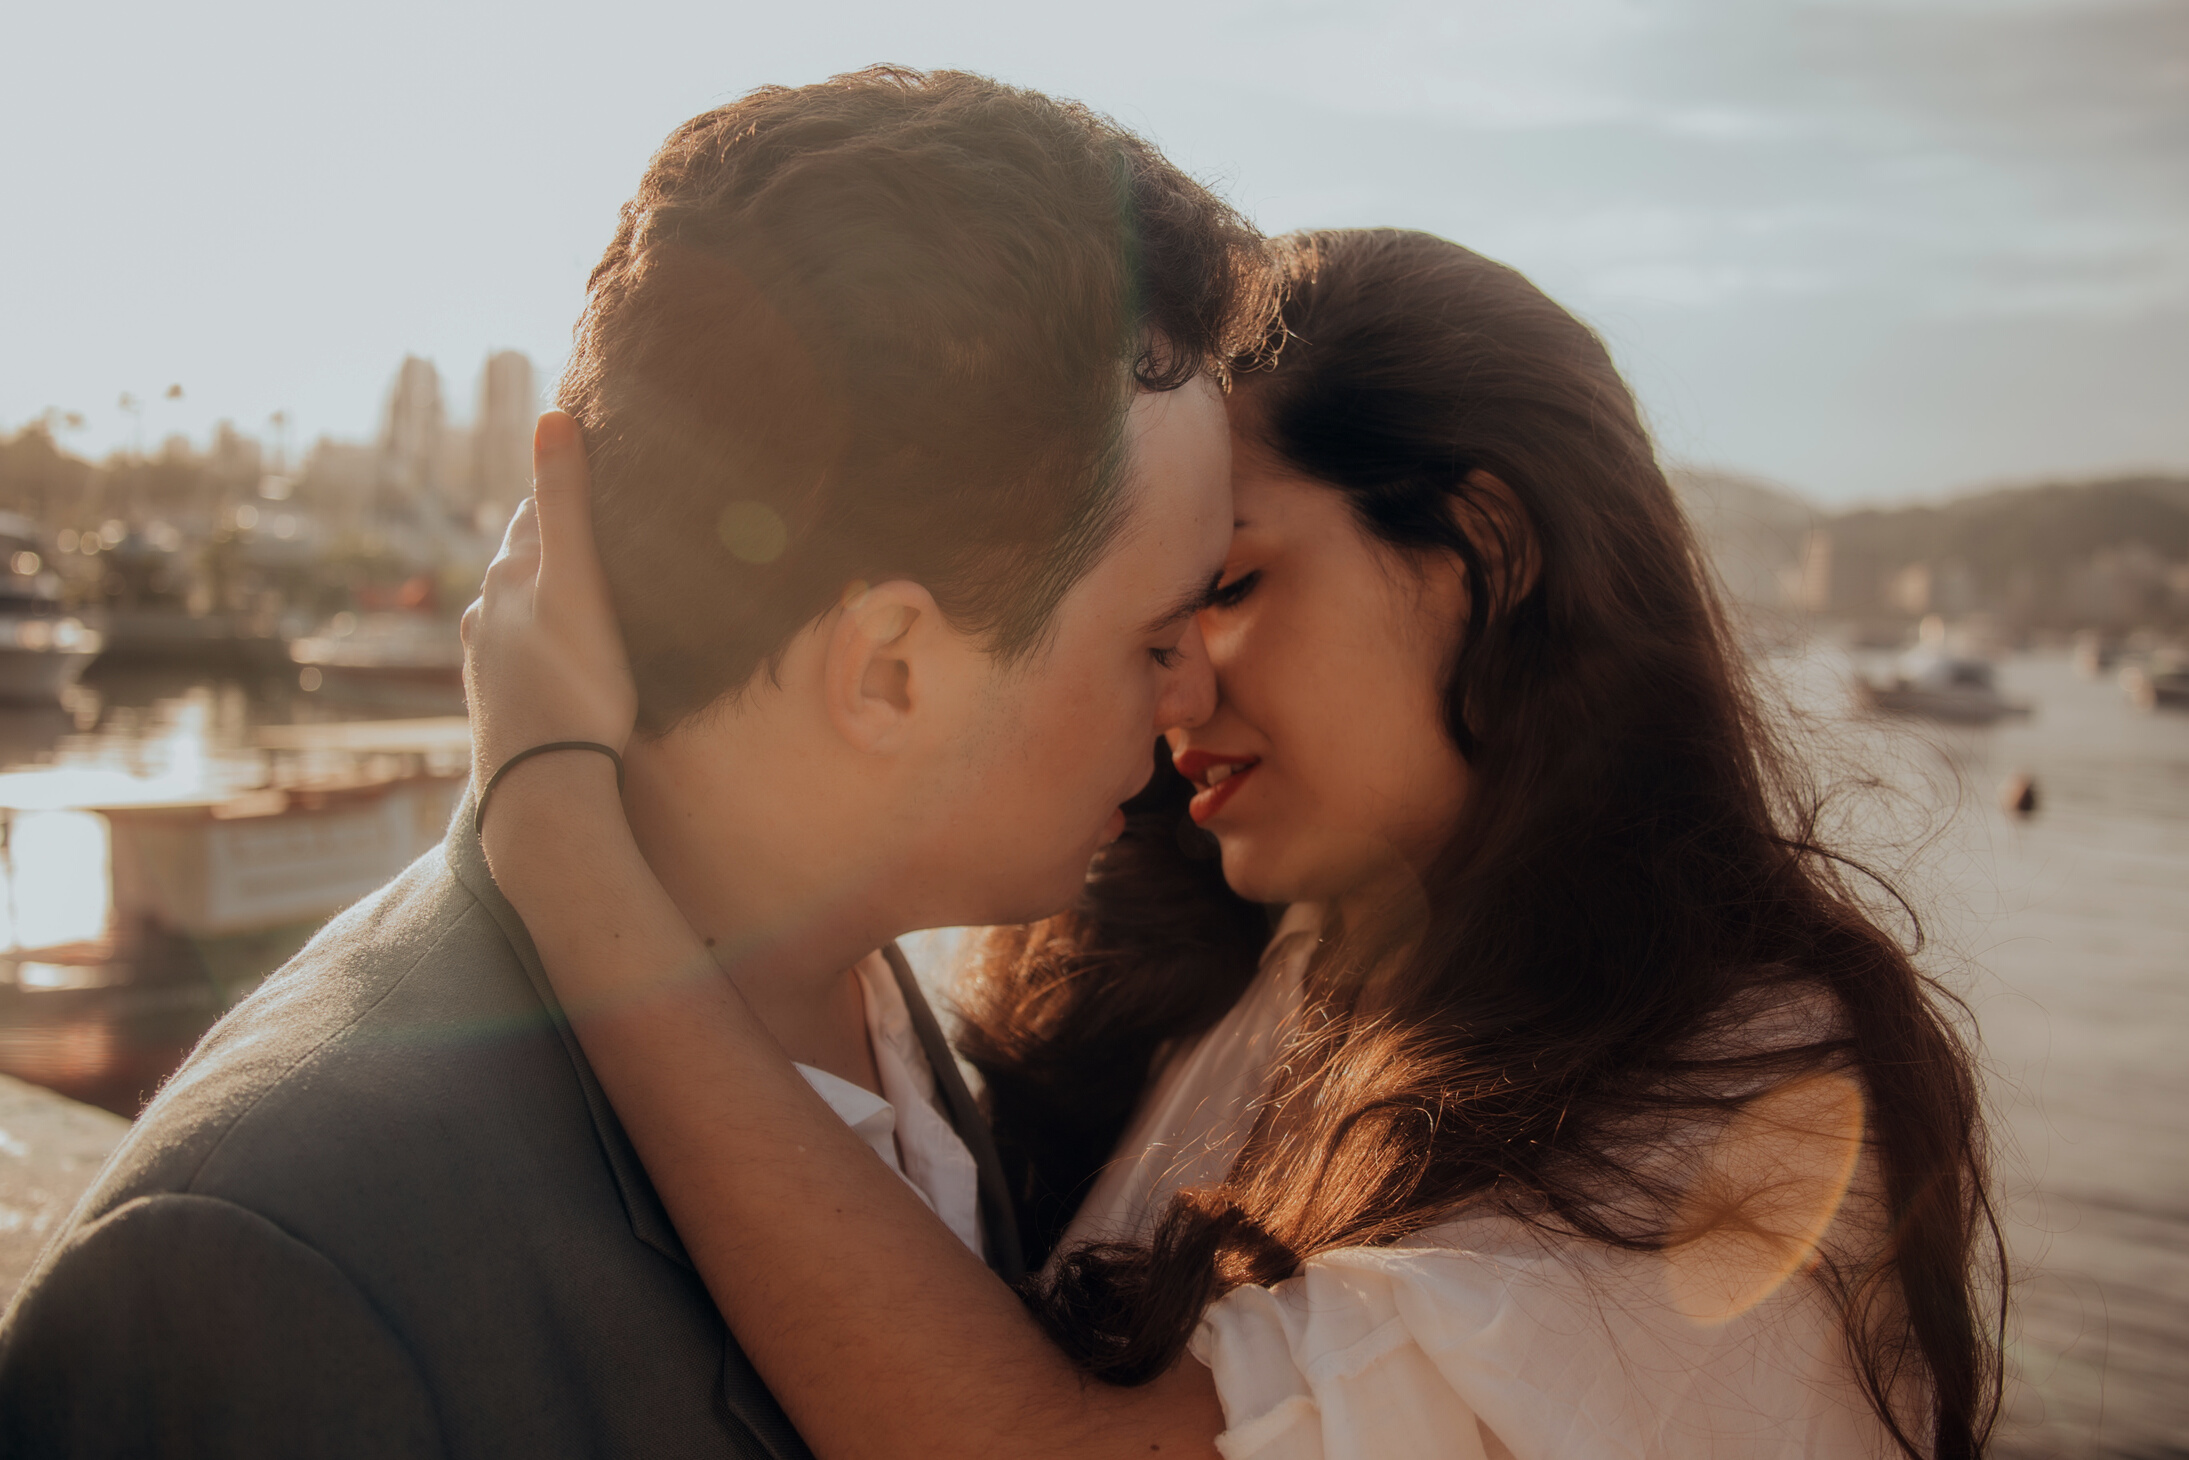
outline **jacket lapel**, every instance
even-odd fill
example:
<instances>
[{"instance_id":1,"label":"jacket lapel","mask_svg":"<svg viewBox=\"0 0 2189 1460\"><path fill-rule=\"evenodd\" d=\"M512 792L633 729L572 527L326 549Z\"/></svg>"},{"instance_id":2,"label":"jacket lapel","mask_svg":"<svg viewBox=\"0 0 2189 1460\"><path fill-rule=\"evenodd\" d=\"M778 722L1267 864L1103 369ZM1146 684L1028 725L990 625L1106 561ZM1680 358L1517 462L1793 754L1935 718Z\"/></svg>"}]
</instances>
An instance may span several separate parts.
<instances>
[{"instance_id":1,"label":"jacket lapel","mask_svg":"<svg viewBox=\"0 0 2189 1460\"><path fill-rule=\"evenodd\" d=\"M443 847L455 875L489 913L512 946L563 1045L581 1089L604 1156L621 1197L635 1238L680 1266L696 1272L638 1156L599 1083L549 981L526 926L494 882L472 824L476 790L467 790L456 811Z\"/></svg>"}]
</instances>

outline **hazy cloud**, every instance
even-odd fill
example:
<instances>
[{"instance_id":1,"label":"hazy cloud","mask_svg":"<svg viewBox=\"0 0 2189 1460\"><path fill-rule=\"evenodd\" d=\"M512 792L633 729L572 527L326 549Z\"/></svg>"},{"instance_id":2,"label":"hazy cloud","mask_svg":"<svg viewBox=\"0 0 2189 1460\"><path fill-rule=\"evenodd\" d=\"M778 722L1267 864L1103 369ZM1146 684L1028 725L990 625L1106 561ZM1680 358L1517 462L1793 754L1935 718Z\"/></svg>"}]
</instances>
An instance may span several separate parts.
<instances>
[{"instance_id":1,"label":"hazy cloud","mask_svg":"<svg viewBox=\"0 0 2189 1460\"><path fill-rule=\"evenodd\" d=\"M132 0L93 10L48 2L10 20L12 75L0 94L0 164L18 195L0 246L0 429L56 404L91 414L86 450L124 439L114 394L190 384L158 430L288 409L302 431L366 432L395 361L419 350L461 381L490 348L521 346L550 369L566 348L586 272L647 153L675 121L766 81L805 81L880 59L968 67L1088 100L1142 129L1276 228L1389 224L1432 229L1515 264L1605 331L1672 452L1775 476L1825 497L1936 490L1979 478L2189 462L2189 4L2174 0L1125 0L1100 6L1030 7L1013 0L820 0L805 6L630 0L611 19L563 0L383 0L371 15L247 0L180 9Z\"/></svg>"}]
</instances>

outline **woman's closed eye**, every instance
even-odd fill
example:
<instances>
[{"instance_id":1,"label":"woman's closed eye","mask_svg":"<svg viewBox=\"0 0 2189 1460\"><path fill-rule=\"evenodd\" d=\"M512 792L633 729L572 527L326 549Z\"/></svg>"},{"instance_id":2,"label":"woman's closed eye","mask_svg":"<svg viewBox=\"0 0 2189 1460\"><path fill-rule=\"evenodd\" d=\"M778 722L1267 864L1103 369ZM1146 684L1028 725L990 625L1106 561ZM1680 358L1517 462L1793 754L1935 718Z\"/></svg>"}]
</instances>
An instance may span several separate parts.
<instances>
[{"instance_id":1,"label":"woman's closed eye","mask_svg":"<svg viewBox=\"0 0 2189 1460\"><path fill-rule=\"evenodd\" d=\"M1182 660L1182 648L1174 645L1151 647L1148 651L1155 664L1161 669L1168 670L1176 667Z\"/></svg>"},{"instance_id":2,"label":"woman's closed eye","mask_svg":"<svg viewBox=\"0 0 2189 1460\"><path fill-rule=\"evenodd\" d=\"M1221 610L1235 607L1248 596L1259 582L1260 570L1243 573L1229 583L1221 583L1209 593L1208 606Z\"/></svg>"}]
</instances>

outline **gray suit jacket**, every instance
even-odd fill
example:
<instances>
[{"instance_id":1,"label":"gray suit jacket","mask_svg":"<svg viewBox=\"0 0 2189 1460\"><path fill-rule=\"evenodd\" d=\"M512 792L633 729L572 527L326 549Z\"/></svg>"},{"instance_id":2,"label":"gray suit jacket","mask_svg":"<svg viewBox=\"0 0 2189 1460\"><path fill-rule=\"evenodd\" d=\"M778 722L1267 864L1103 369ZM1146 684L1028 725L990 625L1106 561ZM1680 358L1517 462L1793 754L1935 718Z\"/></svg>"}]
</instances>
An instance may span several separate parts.
<instances>
[{"instance_id":1,"label":"gray suit jacket","mask_svg":"<svg viewBox=\"0 0 2189 1460\"><path fill-rule=\"evenodd\" d=\"M148 1108L0 1321L0 1456L807 1456L807 1450L721 1321L558 1007L522 923L494 885L472 835L467 797L444 844L334 923L214 1030ZM953 1118L979 1161L992 1264L1011 1281L1019 1275L1015 1230L992 1143L908 969L889 949Z\"/></svg>"}]
</instances>

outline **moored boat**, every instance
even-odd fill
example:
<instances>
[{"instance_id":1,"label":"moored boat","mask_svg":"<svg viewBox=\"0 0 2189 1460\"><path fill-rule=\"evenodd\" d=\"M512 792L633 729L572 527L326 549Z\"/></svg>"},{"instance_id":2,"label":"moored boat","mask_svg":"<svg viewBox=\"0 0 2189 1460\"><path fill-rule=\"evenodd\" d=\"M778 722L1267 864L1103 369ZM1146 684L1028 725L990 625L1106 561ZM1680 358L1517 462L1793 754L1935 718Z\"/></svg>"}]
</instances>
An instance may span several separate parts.
<instances>
[{"instance_id":1,"label":"moored boat","mask_svg":"<svg viewBox=\"0 0 2189 1460\"><path fill-rule=\"evenodd\" d=\"M103 648L102 634L62 612L59 578L46 565L40 528L19 514L0 512L0 702L19 704L55 704L75 684Z\"/></svg>"},{"instance_id":2,"label":"moored boat","mask_svg":"<svg viewBox=\"0 0 2189 1460\"><path fill-rule=\"evenodd\" d=\"M2144 709L2171 708L2189 708L2189 654L2163 651L2152 655L2144 662L2125 666L2119 678L2124 691L2133 703Z\"/></svg>"},{"instance_id":3,"label":"moored boat","mask_svg":"<svg viewBox=\"0 0 2189 1460\"><path fill-rule=\"evenodd\" d=\"M1995 667L1990 661L1948 653L1934 645L1923 645L1900 657L1890 678L1882 682L1858 681L1864 700L1875 711L1967 724L1986 724L2030 713L2029 704L2007 698L1997 689Z\"/></svg>"},{"instance_id":4,"label":"moored boat","mask_svg":"<svg viewBox=\"0 0 2189 1460\"><path fill-rule=\"evenodd\" d=\"M422 713L432 709L461 707L463 651L457 623L427 613L396 613L337 614L319 633L295 640L288 648L302 689L398 712Z\"/></svg>"},{"instance_id":5,"label":"moored boat","mask_svg":"<svg viewBox=\"0 0 2189 1460\"><path fill-rule=\"evenodd\" d=\"M301 668L320 671L322 684L332 678L386 680L461 687L463 652L456 624L429 615L404 613L338 614L320 633L295 640L289 647L290 659Z\"/></svg>"},{"instance_id":6,"label":"moored boat","mask_svg":"<svg viewBox=\"0 0 2189 1460\"><path fill-rule=\"evenodd\" d=\"M464 720L456 719L267 727L257 736L264 772L259 785L137 786L108 772L54 768L0 777L0 813L7 821L0 852L7 933L0 946L0 1070L130 1115L212 1022L299 948L330 915L376 889L441 839L464 784L469 741Z\"/></svg>"}]
</instances>

